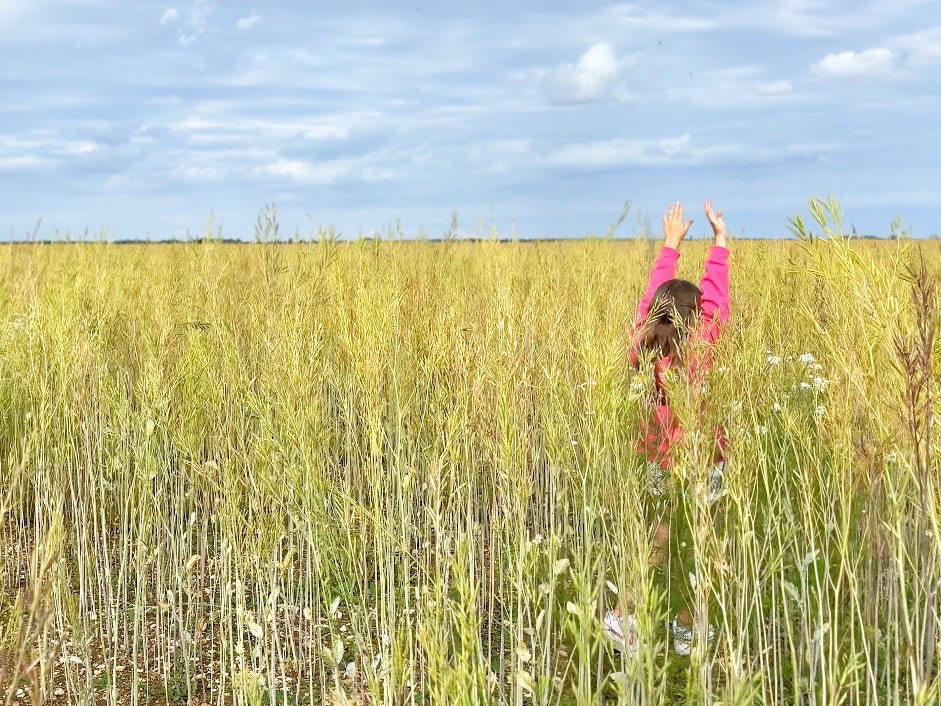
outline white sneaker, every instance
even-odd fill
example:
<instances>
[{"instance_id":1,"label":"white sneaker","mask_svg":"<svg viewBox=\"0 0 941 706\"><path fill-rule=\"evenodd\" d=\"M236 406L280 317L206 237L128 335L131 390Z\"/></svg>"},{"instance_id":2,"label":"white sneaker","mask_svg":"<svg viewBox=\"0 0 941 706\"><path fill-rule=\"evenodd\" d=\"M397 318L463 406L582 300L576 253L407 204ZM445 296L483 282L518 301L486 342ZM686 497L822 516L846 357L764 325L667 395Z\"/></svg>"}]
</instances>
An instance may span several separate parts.
<instances>
[{"instance_id":1,"label":"white sneaker","mask_svg":"<svg viewBox=\"0 0 941 706\"><path fill-rule=\"evenodd\" d=\"M674 619L671 625L671 632L673 636L673 648L676 655L683 656L688 656L691 652L694 639L694 630L693 626L682 626ZM707 627L707 641L712 642L715 637L715 629L710 623Z\"/></svg>"},{"instance_id":2,"label":"white sneaker","mask_svg":"<svg viewBox=\"0 0 941 706\"><path fill-rule=\"evenodd\" d=\"M616 651L632 656L636 655L640 644L636 617L632 614L622 615L616 611L609 611L604 615L603 624L605 637L609 640Z\"/></svg>"}]
</instances>

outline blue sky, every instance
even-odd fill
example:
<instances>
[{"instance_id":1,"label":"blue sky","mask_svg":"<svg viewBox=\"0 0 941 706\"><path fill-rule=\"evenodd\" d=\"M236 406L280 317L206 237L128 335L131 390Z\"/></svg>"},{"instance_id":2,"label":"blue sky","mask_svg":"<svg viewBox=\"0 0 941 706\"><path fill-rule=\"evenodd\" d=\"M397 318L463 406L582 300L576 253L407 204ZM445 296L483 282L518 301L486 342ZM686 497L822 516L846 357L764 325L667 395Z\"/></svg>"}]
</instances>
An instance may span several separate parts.
<instances>
[{"instance_id":1,"label":"blue sky","mask_svg":"<svg viewBox=\"0 0 941 706\"><path fill-rule=\"evenodd\" d=\"M694 234L707 232L700 202L711 196L737 235L783 235L791 214L804 213L808 197L833 194L843 201L847 224L864 233L884 233L898 214L917 237L941 232L941 22L936 0L843 0L548 2L291 2L0 0L0 84L4 98L0 119L0 212L4 237L24 237L42 217L40 235L105 231L110 238L184 237L203 233L211 212L227 237L250 237L262 206L276 202L284 235L334 225L345 237L386 231L398 221L405 235L442 235L456 211L463 232L495 228L502 236L576 236L604 232L629 198L635 206L618 235L631 235L645 215L654 223L671 200L684 200L694 209Z\"/></svg>"}]
</instances>

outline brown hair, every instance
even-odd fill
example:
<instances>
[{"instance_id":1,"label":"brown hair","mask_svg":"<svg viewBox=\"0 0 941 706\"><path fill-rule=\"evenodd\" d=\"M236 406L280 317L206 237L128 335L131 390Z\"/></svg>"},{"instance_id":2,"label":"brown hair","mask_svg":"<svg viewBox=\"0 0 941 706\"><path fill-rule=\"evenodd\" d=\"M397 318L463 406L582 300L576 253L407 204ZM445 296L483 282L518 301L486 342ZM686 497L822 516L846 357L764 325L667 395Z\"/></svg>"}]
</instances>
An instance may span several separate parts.
<instances>
[{"instance_id":1,"label":"brown hair","mask_svg":"<svg viewBox=\"0 0 941 706\"><path fill-rule=\"evenodd\" d=\"M702 291L694 283L681 279L672 279L663 283L655 290L640 341L641 350L652 351L659 359L668 355L677 363L682 363L682 347L695 320L700 311Z\"/></svg>"}]
</instances>

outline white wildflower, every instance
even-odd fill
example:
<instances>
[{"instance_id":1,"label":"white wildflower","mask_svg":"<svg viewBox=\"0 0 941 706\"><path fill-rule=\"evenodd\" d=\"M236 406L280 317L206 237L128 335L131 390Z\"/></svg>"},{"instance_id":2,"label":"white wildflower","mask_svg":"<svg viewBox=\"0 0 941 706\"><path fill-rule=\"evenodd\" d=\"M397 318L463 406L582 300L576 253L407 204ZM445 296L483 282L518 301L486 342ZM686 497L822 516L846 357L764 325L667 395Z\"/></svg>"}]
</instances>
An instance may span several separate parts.
<instances>
[{"instance_id":1,"label":"white wildflower","mask_svg":"<svg viewBox=\"0 0 941 706\"><path fill-rule=\"evenodd\" d=\"M826 408L822 405L818 405L815 409L813 414L814 418L818 421L822 419L826 412Z\"/></svg>"},{"instance_id":2,"label":"white wildflower","mask_svg":"<svg viewBox=\"0 0 941 706\"><path fill-rule=\"evenodd\" d=\"M800 390L807 390L811 388L811 384L805 381L801 381L798 386Z\"/></svg>"},{"instance_id":3,"label":"white wildflower","mask_svg":"<svg viewBox=\"0 0 941 706\"><path fill-rule=\"evenodd\" d=\"M772 411L775 413L780 413L782 408L780 404L776 401L772 403Z\"/></svg>"},{"instance_id":4,"label":"white wildflower","mask_svg":"<svg viewBox=\"0 0 941 706\"><path fill-rule=\"evenodd\" d=\"M829 379L819 376L813 377L813 387L819 392L824 392L830 383Z\"/></svg>"},{"instance_id":5,"label":"white wildflower","mask_svg":"<svg viewBox=\"0 0 941 706\"><path fill-rule=\"evenodd\" d=\"M539 545L543 542L544 538L542 534L536 534L531 541L531 543L535 545Z\"/></svg>"},{"instance_id":6,"label":"white wildflower","mask_svg":"<svg viewBox=\"0 0 941 706\"><path fill-rule=\"evenodd\" d=\"M812 365L816 363L816 360L813 354L809 353L804 353L799 356L798 360L802 363L806 365Z\"/></svg>"},{"instance_id":7,"label":"white wildflower","mask_svg":"<svg viewBox=\"0 0 941 706\"><path fill-rule=\"evenodd\" d=\"M886 461L891 464L897 463L897 454L895 450L891 450L886 456Z\"/></svg>"},{"instance_id":8,"label":"white wildflower","mask_svg":"<svg viewBox=\"0 0 941 706\"><path fill-rule=\"evenodd\" d=\"M780 356L771 354L767 356L767 360L768 364L774 366L779 365L783 362L783 358Z\"/></svg>"},{"instance_id":9,"label":"white wildflower","mask_svg":"<svg viewBox=\"0 0 941 706\"><path fill-rule=\"evenodd\" d=\"M768 427L765 425L760 425L758 428L759 433L763 435L767 435L768 433Z\"/></svg>"}]
</instances>

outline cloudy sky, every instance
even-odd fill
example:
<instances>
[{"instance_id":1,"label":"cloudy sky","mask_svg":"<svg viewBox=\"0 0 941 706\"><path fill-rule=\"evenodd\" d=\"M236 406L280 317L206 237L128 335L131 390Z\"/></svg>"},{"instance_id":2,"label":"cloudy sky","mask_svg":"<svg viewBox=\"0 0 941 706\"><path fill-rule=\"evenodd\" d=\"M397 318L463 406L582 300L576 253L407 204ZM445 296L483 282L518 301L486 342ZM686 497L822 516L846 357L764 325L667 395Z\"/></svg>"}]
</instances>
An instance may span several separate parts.
<instances>
[{"instance_id":1,"label":"cloudy sky","mask_svg":"<svg viewBox=\"0 0 941 706\"><path fill-rule=\"evenodd\" d=\"M735 232L746 236L785 235L788 216L804 212L808 197L833 193L843 202L847 224L864 233L885 233L898 214L917 237L941 232L941 19L936 0L640 0L622 3L517 0L510 2L273 1L0 0L0 185L1 237L24 237L42 217L39 235L105 231L109 237L180 237L201 234L211 213L227 237L250 237L262 206L276 203L284 235L332 224L346 237L400 227L405 235L442 235L456 211L462 231L497 229L504 236L576 236L605 232L628 199L635 205L618 235L631 235L645 216L655 223L671 199L696 205L694 233L706 232L700 202L711 196Z\"/></svg>"}]
</instances>

